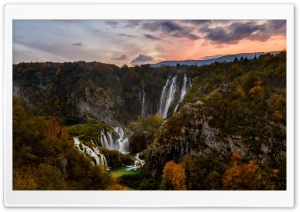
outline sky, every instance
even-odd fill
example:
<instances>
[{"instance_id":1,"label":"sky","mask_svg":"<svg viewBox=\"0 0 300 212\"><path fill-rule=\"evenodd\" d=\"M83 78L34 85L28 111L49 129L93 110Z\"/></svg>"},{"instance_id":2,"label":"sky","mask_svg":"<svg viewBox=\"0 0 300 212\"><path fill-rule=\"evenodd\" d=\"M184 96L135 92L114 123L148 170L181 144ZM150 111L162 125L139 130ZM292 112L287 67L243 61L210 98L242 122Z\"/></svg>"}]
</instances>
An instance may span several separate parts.
<instances>
[{"instance_id":1,"label":"sky","mask_svg":"<svg viewBox=\"0 0 300 212\"><path fill-rule=\"evenodd\" d=\"M218 56L230 54L258 52L280 51L286 49L286 20L13 20L13 63L16 64L22 62L50 62L97 61L105 63L115 64L121 67L125 64L129 66L144 64L151 64L167 60L205 59Z\"/></svg>"}]
</instances>

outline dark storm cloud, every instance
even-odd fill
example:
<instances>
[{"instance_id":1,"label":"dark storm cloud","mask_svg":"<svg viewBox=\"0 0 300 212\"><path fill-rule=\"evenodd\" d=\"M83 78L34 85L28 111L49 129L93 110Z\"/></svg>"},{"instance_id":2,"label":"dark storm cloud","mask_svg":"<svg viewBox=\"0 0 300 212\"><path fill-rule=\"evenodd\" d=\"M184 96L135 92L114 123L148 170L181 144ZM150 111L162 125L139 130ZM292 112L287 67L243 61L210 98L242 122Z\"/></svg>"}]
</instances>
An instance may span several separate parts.
<instances>
[{"instance_id":1,"label":"dark storm cloud","mask_svg":"<svg viewBox=\"0 0 300 212\"><path fill-rule=\"evenodd\" d=\"M121 34L118 34L118 36L123 37L133 38L136 37L136 36L128 34L123 33L119 33Z\"/></svg>"},{"instance_id":2,"label":"dark storm cloud","mask_svg":"<svg viewBox=\"0 0 300 212\"><path fill-rule=\"evenodd\" d=\"M127 58L127 56L126 55L122 55L118 57L112 57L113 60L119 60L117 61L122 60L128 59Z\"/></svg>"},{"instance_id":3,"label":"dark storm cloud","mask_svg":"<svg viewBox=\"0 0 300 212\"><path fill-rule=\"evenodd\" d=\"M180 25L177 23L173 21L151 21L153 22L149 22L143 23L142 28L142 29L147 30L153 32L162 32L164 35L171 36L179 38L187 38L193 40L201 38L194 34L191 34L192 29L184 25Z\"/></svg>"},{"instance_id":4,"label":"dark storm cloud","mask_svg":"<svg viewBox=\"0 0 300 212\"><path fill-rule=\"evenodd\" d=\"M82 42L77 42L79 43L73 43L74 46L78 46L83 47L83 46Z\"/></svg>"},{"instance_id":5,"label":"dark storm cloud","mask_svg":"<svg viewBox=\"0 0 300 212\"><path fill-rule=\"evenodd\" d=\"M118 26L116 25L120 24L116 21L112 20L107 20L109 21L105 21L105 24L109 25L114 28Z\"/></svg>"},{"instance_id":6,"label":"dark storm cloud","mask_svg":"<svg viewBox=\"0 0 300 212\"><path fill-rule=\"evenodd\" d=\"M201 27L199 31L205 33L205 38L212 41L216 43L236 43L243 39L255 40L260 41L264 41L268 40L271 36L276 35L285 35L286 31L286 25L285 21L274 20L272 21L267 21L263 23L258 23L257 21L239 22L234 22L227 26L219 26L212 28L208 25Z\"/></svg>"},{"instance_id":7,"label":"dark storm cloud","mask_svg":"<svg viewBox=\"0 0 300 212\"><path fill-rule=\"evenodd\" d=\"M148 34L143 34L144 37L151 40L161 40L161 39L155 36Z\"/></svg>"},{"instance_id":8,"label":"dark storm cloud","mask_svg":"<svg viewBox=\"0 0 300 212\"><path fill-rule=\"evenodd\" d=\"M145 62L149 62L154 60L154 58L150 56L141 54L130 62L132 63L130 64L135 64Z\"/></svg>"},{"instance_id":9,"label":"dark storm cloud","mask_svg":"<svg viewBox=\"0 0 300 212\"><path fill-rule=\"evenodd\" d=\"M272 30L280 34L285 34L286 32L286 20L271 20L270 22L269 20L269 25Z\"/></svg>"},{"instance_id":10,"label":"dark storm cloud","mask_svg":"<svg viewBox=\"0 0 300 212\"><path fill-rule=\"evenodd\" d=\"M200 39L200 37L194 34L188 34L186 37L192 40L196 40Z\"/></svg>"}]
</instances>

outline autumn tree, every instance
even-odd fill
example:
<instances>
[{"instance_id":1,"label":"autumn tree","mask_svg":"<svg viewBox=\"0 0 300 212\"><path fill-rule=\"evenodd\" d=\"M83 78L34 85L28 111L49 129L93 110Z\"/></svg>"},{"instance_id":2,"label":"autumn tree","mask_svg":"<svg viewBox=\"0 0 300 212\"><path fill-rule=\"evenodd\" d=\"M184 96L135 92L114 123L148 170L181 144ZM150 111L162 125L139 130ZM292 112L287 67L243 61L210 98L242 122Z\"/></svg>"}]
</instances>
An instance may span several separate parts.
<instances>
[{"instance_id":1,"label":"autumn tree","mask_svg":"<svg viewBox=\"0 0 300 212\"><path fill-rule=\"evenodd\" d=\"M181 165L179 164L177 164L173 161L169 161L171 162L166 163L165 167L164 167L160 189L165 190L186 190L186 186L185 184L186 178L185 171Z\"/></svg>"},{"instance_id":2,"label":"autumn tree","mask_svg":"<svg viewBox=\"0 0 300 212\"><path fill-rule=\"evenodd\" d=\"M242 159L239 153L238 152L234 152L232 156L233 164L233 166L227 170L225 172L222 178L222 180L223 188L227 190L255 190L259 189L260 172L259 167L255 162L254 160L250 160L249 163L242 163L241 160Z\"/></svg>"}]
</instances>

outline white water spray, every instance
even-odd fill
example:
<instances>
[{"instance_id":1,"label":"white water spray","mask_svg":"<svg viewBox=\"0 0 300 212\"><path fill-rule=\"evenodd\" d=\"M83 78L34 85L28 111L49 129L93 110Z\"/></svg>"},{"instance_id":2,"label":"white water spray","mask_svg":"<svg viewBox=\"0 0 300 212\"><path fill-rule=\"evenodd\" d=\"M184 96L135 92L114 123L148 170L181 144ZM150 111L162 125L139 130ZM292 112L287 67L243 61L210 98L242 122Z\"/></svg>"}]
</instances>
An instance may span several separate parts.
<instances>
[{"instance_id":1,"label":"white water spray","mask_svg":"<svg viewBox=\"0 0 300 212\"><path fill-rule=\"evenodd\" d=\"M122 153L125 154L129 153L129 143L128 138L124 138L124 132L122 128L120 127L114 127L114 131L118 134L119 138L118 139L114 141L113 138L112 134L110 132L103 130L101 131L100 136L100 141L103 147L104 147L110 150L117 150Z\"/></svg>"},{"instance_id":2,"label":"white water spray","mask_svg":"<svg viewBox=\"0 0 300 212\"><path fill-rule=\"evenodd\" d=\"M139 158L139 153L138 153L134 156L135 158L135 164L130 166L128 166L126 167L134 170L138 170L137 169L142 167L145 163L145 161Z\"/></svg>"},{"instance_id":3,"label":"white water spray","mask_svg":"<svg viewBox=\"0 0 300 212\"><path fill-rule=\"evenodd\" d=\"M172 82L171 85L170 82L169 78L166 83L166 84L163 89L160 100L160 105L158 113L162 118L166 118L168 113L168 111L174 99L174 95L176 91L177 75L176 76L172 78Z\"/></svg>"},{"instance_id":4,"label":"white water spray","mask_svg":"<svg viewBox=\"0 0 300 212\"><path fill-rule=\"evenodd\" d=\"M187 77L184 73L183 85L181 90L180 99L179 97L179 102L176 106L174 110L174 112L176 112L179 106L179 105L183 99L188 89L187 84ZM191 87L191 82L190 85Z\"/></svg>"},{"instance_id":5,"label":"white water spray","mask_svg":"<svg viewBox=\"0 0 300 212\"><path fill-rule=\"evenodd\" d=\"M143 89L143 93L142 104L142 115L144 118L145 114L145 92Z\"/></svg>"},{"instance_id":6,"label":"white water spray","mask_svg":"<svg viewBox=\"0 0 300 212\"><path fill-rule=\"evenodd\" d=\"M73 140L74 140L74 144L80 152L84 153L85 155L89 155L95 159L96 164L94 162L94 165L98 165L104 170L106 169L108 170L107 160L106 159L104 155L100 153L100 149L99 151L98 147L93 147L93 149L92 149L84 144L80 142L80 140L76 137L74 137Z\"/></svg>"}]
</instances>

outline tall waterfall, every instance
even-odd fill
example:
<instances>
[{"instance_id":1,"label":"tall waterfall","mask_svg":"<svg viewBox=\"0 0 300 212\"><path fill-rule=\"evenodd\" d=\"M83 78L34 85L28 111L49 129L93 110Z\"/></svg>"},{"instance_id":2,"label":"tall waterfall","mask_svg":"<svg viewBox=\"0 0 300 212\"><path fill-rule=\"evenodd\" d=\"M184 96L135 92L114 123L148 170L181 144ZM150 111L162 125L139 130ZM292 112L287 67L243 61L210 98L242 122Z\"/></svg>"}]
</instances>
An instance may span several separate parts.
<instances>
[{"instance_id":1,"label":"tall waterfall","mask_svg":"<svg viewBox=\"0 0 300 212\"><path fill-rule=\"evenodd\" d=\"M181 90L180 99L179 97L179 102L176 106L174 110L174 112L176 112L178 108L180 103L183 99L186 93L188 88L187 85L187 77L184 73L183 85ZM191 87L191 81L189 82L190 84Z\"/></svg>"},{"instance_id":2,"label":"tall waterfall","mask_svg":"<svg viewBox=\"0 0 300 212\"><path fill-rule=\"evenodd\" d=\"M170 77L167 81L166 84L163 89L160 100L160 105L158 113L162 118L166 118L168 113L169 108L171 105L174 99L175 95L174 95L176 91L177 75L176 76L172 78L172 81L170 85Z\"/></svg>"},{"instance_id":3,"label":"tall waterfall","mask_svg":"<svg viewBox=\"0 0 300 212\"><path fill-rule=\"evenodd\" d=\"M100 135L100 139L99 139L103 147L104 147L110 150L117 150L122 153L124 154L129 153L129 145L128 138L124 138L124 132L122 128L120 127L114 127L114 131L118 134L119 138L118 139L114 141L111 133L107 131L103 130L101 131Z\"/></svg>"},{"instance_id":4,"label":"tall waterfall","mask_svg":"<svg viewBox=\"0 0 300 212\"><path fill-rule=\"evenodd\" d=\"M91 148L80 142L80 140L76 137L74 137L73 140L74 140L74 144L80 152L84 153L85 154L89 155L95 159L96 165L100 165L103 169L108 169L107 161L104 155L100 153L100 152L99 148L95 146L92 148Z\"/></svg>"},{"instance_id":5,"label":"tall waterfall","mask_svg":"<svg viewBox=\"0 0 300 212\"><path fill-rule=\"evenodd\" d=\"M187 92L187 91L192 85L191 78L185 74L184 73L183 78L178 78L177 75L173 77L169 77L166 82L165 86L163 88L162 93L161 91L160 101L158 113L162 118L166 118L169 110L172 105L175 106L174 113L178 110L179 106ZM177 89L177 88L182 85L181 90Z\"/></svg>"},{"instance_id":6,"label":"tall waterfall","mask_svg":"<svg viewBox=\"0 0 300 212\"><path fill-rule=\"evenodd\" d=\"M145 114L145 92L143 88L143 92L142 105L142 115L144 118Z\"/></svg>"}]
</instances>

